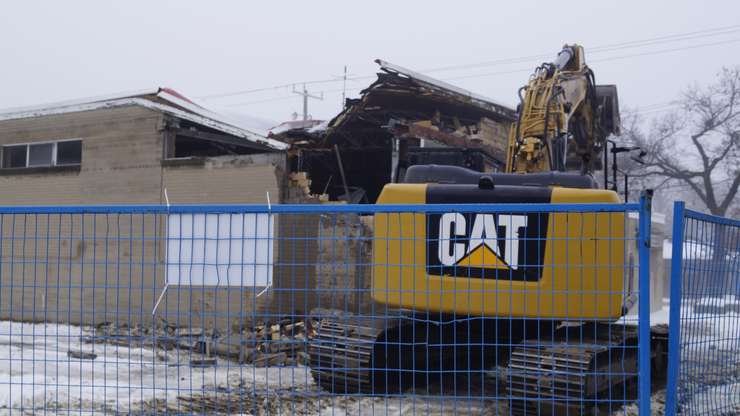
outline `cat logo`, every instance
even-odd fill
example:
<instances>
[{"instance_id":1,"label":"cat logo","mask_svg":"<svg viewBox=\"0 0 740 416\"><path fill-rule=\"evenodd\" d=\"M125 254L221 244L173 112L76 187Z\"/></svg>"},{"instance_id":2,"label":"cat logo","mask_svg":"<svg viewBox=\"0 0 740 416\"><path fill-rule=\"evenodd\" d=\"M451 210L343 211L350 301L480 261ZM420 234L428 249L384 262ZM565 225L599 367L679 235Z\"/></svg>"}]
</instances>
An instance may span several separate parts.
<instances>
[{"instance_id":1,"label":"cat logo","mask_svg":"<svg viewBox=\"0 0 740 416\"><path fill-rule=\"evenodd\" d=\"M546 229L547 214L482 214L445 213L428 216L429 239L427 243L427 269L429 274L462 277L495 278L503 278L515 280L539 280L545 246L544 233Z\"/></svg>"}]
</instances>

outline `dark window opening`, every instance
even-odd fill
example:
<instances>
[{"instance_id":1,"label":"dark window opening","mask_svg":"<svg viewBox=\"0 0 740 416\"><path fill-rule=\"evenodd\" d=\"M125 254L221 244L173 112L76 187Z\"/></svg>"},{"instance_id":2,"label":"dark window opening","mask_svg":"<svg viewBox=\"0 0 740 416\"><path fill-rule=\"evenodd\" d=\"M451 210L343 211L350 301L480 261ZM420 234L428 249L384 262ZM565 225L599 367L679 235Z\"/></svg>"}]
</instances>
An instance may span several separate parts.
<instances>
[{"instance_id":1,"label":"dark window opening","mask_svg":"<svg viewBox=\"0 0 740 416\"><path fill-rule=\"evenodd\" d=\"M178 135L175 139L174 158L199 157L209 157L229 155L244 155L260 153L264 153L264 151L257 150L249 147L215 142L202 139L193 138Z\"/></svg>"},{"instance_id":2,"label":"dark window opening","mask_svg":"<svg viewBox=\"0 0 740 416\"><path fill-rule=\"evenodd\" d=\"M57 152L56 165L76 165L81 164L82 142L78 140L76 141L57 142Z\"/></svg>"},{"instance_id":3,"label":"dark window opening","mask_svg":"<svg viewBox=\"0 0 740 416\"><path fill-rule=\"evenodd\" d=\"M375 203L384 186L390 182L394 163L391 145L382 147L350 148L340 148L340 153L344 168L350 203ZM310 193L317 195L327 194L330 201L348 200L334 149L304 149L297 155L290 158L290 171L295 172L305 172L310 180ZM478 149L419 147L418 143L407 150L407 160L403 163L404 167L429 164L460 166L482 172L497 171L501 166L494 160ZM401 169L399 181L403 180L405 169Z\"/></svg>"},{"instance_id":4,"label":"dark window opening","mask_svg":"<svg viewBox=\"0 0 740 416\"><path fill-rule=\"evenodd\" d=\"M359 203L375 203L384 185L390 182L391 166L391 150L390 146L360 149L339 149L342 160L351 201ZM309 149L301 151L301 155L291 159L291 170L295 172L306 172L311 181L310 188L311 193L317 195L328 194L330 200L347 200L341 174L335 153L333 149Z\"/></svg>"},{"instance_id":5,"label":"dark window opening","mask_svg":"<svg viewBox=\"0 0 740 416\"><path fill-rule=\"evenodd\" d=\"M27 157L27 145L22 145L18 146L3 146L3 168L21 168L26 167Z\"/></svg>"},{"instance_id":6,"label":"dark window opening","mask_svg":"<svg viewBox=\"0 0 740 416\"><path fill-rule=\"evenodd\" d=\"M419 165L446 165L463 167L480 172L487 172L498 171L504 168L498 162L479 149L472 149L445 147L410 147L408 154L408 166Z\"/></svg>"}]
</instances>

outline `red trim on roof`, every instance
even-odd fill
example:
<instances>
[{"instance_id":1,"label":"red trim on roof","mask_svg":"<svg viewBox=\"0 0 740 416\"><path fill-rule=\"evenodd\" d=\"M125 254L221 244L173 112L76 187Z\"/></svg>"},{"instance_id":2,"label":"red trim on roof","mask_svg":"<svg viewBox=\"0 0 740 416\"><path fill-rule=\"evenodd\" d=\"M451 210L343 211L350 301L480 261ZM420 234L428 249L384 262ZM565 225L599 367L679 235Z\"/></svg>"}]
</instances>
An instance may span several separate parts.
<instances>
[{"instance_id":1,"label":"red trim on roof","mask_svg":"<svg viewBox=\"0 0 740 416\"><path fill-rule=\"evenodd\" d=\"M166 93L174 96L180 99L188 102L194 105L198 105L197 104L186 97L175 90L171 88L165 87L161 87L160 90Z\"/></svg>"}]
</instances>

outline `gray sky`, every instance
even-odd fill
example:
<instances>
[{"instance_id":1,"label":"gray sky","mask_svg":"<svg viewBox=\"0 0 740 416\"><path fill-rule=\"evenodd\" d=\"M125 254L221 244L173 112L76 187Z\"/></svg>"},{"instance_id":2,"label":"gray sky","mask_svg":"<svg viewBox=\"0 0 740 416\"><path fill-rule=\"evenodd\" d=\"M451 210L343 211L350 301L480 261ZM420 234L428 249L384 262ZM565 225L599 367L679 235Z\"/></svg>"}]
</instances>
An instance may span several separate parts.
<instances>
[{"instance_id":1,"label":"gray sky","mask_svg":"<svg viewBox=\"0 0 740 416\"><path fill-rule=\"evenodd\" d=\"M570 1L566 2L482 1L359 1L162 1L4 1L0 21L0 107L15 107L157 86L171 86L191 98L338 76L347 64L351 76L371 75L376 71L375 58L381 58L417 71L545 54L553 57L564 43L580 43L586 47L587 60L596 73L597 83L617 83L622 105L659 111L691 82L709 83L720 67L740 64L740 26L720 35L697 34L692 39L589 53L590 48L740 24L740 4L736 1ZM526 82L529 73L543 58L431 72L427 74L514 106L517 88ZM293 112L301 112L301 99L287 87L258 93L204 100L205 104L275 120L288 120ZM314 118L329 118L340 109L342 83L310 84L309 91L325 94L324 102L311 100L310 111ZM347 82L349 96L355 96L371 79ZM694 48L659 53L655 51Z\"/></svg>"}]
</instances>

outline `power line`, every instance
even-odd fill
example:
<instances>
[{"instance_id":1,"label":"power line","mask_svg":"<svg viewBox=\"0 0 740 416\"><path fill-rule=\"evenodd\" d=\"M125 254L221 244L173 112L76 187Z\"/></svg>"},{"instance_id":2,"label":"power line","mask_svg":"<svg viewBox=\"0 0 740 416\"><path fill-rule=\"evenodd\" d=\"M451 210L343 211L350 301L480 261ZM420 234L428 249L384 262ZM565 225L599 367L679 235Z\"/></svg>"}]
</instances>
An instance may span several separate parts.
<instances>
[{"instance_id":1,"label":"power line","mask_svg":"<svg viewBox=\"0 0 740 416\"><path fill-rule=\"evenodd\" d=\"M283 96L260 100L233 103L226 105L229 107L235 107L244 106L261 103L268 102L284 100L293 99L295 98L295 95L286 95L288 96ZM344 88L321 91L325 94L330 94L337 93L345 91L354 91L363 89L358 87L356 88L350 88L344 89Z\"/></svg>"},{"instance_id":2,"label":"power line","mask_svg":"<svg viewBox=\"0 0 740 416\"><path fill-rule=\"evenodd\" d=\"M711 46L733 43L740 41L740 38L729 39L729 40L707 43L688 46L655 51L640 53L630 54L621 56L597 59L591 62L603 62L623 59L642 56L646 56L655 55L677 51L689 50L694 49Z\"/></svg>"},{"instance_id":3,"label":"power line","mask_svg":"<svg viewBox=\"0 0 740 416\"><path fill-rule=\"evenodd\" d=\"M734 25L711 29L644 39L603 45L588 48L588 54L609 52L615 50L634 48L647 46L664 43L668 43L722 35L734 33L740 31L740 25ZM426 69L421 72L435 72L491 66L506 64L527 62L539 59L551 58L554 55L551 53L542 54L503 59L474 63L455 65Z\"/></svg>"},{"instance_id":4,"label":"power line","mask_svg":"<svg viewBox=\"0 0 740 416\"><path fill-rule=\"evenodd\" d=\"M282 84L266 87L251 89L209 95L197 97L199 99L205 100L217 98L225 98L235 96L281 89L286 88L291 88L297 85L313 85L329 83L344 82L344 78L333 78L329 79L305 81ZM376 75L363 75L365 76L347 77L345 81L353 81L373 78Z\"/></svg>"},{"instance_id":5,"label":"power line","mask_svg":"<svg viewBox=\"0 0 740 416\"><path fill-rule=\"evenodd\" d=\"M630 58L656 55L711 46L740 42L740 38L736 38L723 41L701 44L693 45L682 47L639 53L603 58L592 60L589 62L603 62L626 59ZM445 78L442 80L449 81L478 78L493 76L527 72L531 72L532 68L521 68L507 71L501 71L484 73ZM253 104L262 102L273 101L273 99L254 101L234 104L230 106L240 106ZM329 93L339 91L343 89L328 90L324 93ZM278 98L285 99L292 98L291 96Z\"/></svg>"},{"instance_id":6,"label":"power line","mask_svg":"<svg viewBox=\"0 0 740 416\"><path fill-rule=\"evenodd\" d=\"M673 52L700 48L738 42L740 38L733 39L722 41L675 48L639 53L590 60L590 62L604 62L624 59L636 57L656 55ZM532 68L522 68L513 70L484 73L447 78L444 80L455 80L476 78L524 72L531 72Z\"/></svg>"},{"instance_id":7,"label":"power line","mask_svg":"<svg viewBox=\"0 0 740 416\"><path fill-rule=\"evenodd\" d=\"M629 41L598 46L588 49L589 54L610 52L618 50L637 48L659 44L677 42L730 34L740 31L740 25L732 25L708 29ZM334 83L346 81L343 77L332 77L334 78L303 81L281 84L268 87L241 90L197 97L205 100L219 98L225 98L292 87L299 84L312 85ZM543 59L553 56L549 53L488 61L424 69L420 72L440 72L452 70L467 69L507 64L528 62L538 59ZM531 71L531 68L518 70L504 71L484 75L486 76ZM363 75L354 77L346 77L347 81L354 81L374 78L376 75ZM472 77L485 76L481 74L454 78L449 79L464 79ZM608 59L597 60L591 62L604 61ZM622 58L609 58L609 60ZM710 46L714 44L706 44Z\"/></svg>"}]
</instances>

